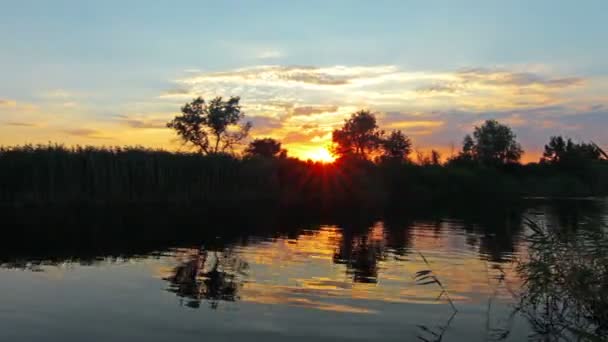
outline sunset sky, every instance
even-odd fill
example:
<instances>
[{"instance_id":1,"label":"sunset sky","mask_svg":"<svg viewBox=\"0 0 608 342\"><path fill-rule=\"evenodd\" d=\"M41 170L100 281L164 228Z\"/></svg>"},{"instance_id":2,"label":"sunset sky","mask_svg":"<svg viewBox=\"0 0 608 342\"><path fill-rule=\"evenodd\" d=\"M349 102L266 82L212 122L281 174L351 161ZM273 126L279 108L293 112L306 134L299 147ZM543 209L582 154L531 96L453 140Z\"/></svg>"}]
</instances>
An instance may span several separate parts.
<instances>
[{"instance_id":1,"label":"sunset sky","mask_svg":"<svg viewBox=\"0 0 608 342\"><path fill-rule=\"evenodd\" d=\"M494 118L512 126L527 153L523 160L535 160L550 135L560 134L608 147L608 1L271 1L55 1L5 1L0 11L0 144L49 143L109 145L138 145L175 150L184 148L165 124L178 112L181 105L195 97L241 96L247 118L255 124L251 136L279 138L291 155L309 159L330 143L331 133L350 113L363 108L376 112L382 128L403 130L420 150L435 148L448 155L452 145L457 151L464 135L485 119Z\"/></svg>"}]
</instances>

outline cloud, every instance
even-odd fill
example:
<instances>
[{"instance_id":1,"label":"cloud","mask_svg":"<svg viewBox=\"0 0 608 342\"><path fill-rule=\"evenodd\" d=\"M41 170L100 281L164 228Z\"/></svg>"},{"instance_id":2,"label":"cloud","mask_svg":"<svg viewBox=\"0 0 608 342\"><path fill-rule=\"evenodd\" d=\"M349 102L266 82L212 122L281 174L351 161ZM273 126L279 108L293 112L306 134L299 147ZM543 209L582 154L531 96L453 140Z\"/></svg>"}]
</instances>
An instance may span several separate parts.
<instances>
[{"instance_id":1,"label":"cloud","mask_svg":"<svg viewBox=\"0 0 608 342\"><path fill-rule=\"evenodd\" d=\"M151 129L161 129L167 128L166 124L167 120L149 119L140 119L129 118L122 120L126 125L132 128Z\"/></svg>"},{"instance_id":2,"label":"cloud","mask_svg":"<svg viewBox=\"0 0 608 342\"><path fill-rule=\"evenodd\" d=\"M16 101L7 99L0 99L0 107L15 107L16 105Z\"/></svg>"},{"instance_id":3,"label":"cloud","mask_svg":"<svg viewBox=\"0 0 608 342\"><path fill-rule=\"evenodd\" d=\"M280 140L285 144L302 142L306 142L309 141L312 137L311 135L295 131L297 132L289 132Z\"/></svg>"},{"instance_id":4,"label":"cloud","mask_svg":"<svg viewBox=\"0 0 608 342\"><path fill-rule=\"evenodd\" d=\"M379 114L379 125L386 130L400 130L411 136L426 136L442 130L448 120L445 116L445 114L431 113L392 112L388 112Z\"/></svg>"},{"instance_id":5,"label":"cloud","mask_svg":"<svg viewBox=\"0 0 608 342\"><path fill-rule=\"evenodd\" d=\"M71 129L64 129L61 131L69 135L80 137L95 139L111 139L110 137L104 136L102 132L99 131L94 129L82 128L75 128Z\"/></svg>"},{"instance_id":6,"label":"cloud","mask_svg":"<svg viewBox=\"0 0 608 342\"><path fill-rule=\"evenodd\" d=\"M10 126L23 127L35 127L40 126L36 123L26 122L12 121L8 121L10 122L4 122L4 125Z\"/></svg>"},{"instance_id":7,"label":"cloud","mask_svg":"<svg viewBox=\"0 0 608 342\"><path fill-rule=\"evenodd\" d=\"M170 89L165 92L162 96L170 97L175 96L186 96L184 95L190 96L190 91L187 89L179 88L175 88L177 89Z\"/></svg>"},{"instance_id":8,"label":"cloud","mask_svg":"<svg viewBox=\"0 0 608 342\"><path fill-rule=\"evenodd\" d=\"M297 107L293 108L293 113L297 115L307 115L321 113L332 113L337 111L338 110L338 106L332 105L327 105L325 106L309 106Z\"/></svg>"},{"instance_id":9,"label":"cloud","mask_svg":"<svg viewBox=\"0 0 608 342\"><path fill-rule=\"evenodd\" d=\"M75 95L71 92L63 89L55 89L44 92L42 95L44 98L53 99L67 99L75 97L73 96Z\"/></svg>"},{"instance_id":10,"label":"cloud","mask_svg":"<svg viewBox=\"0 0 608 342\"><path fill-rule=\"evenodd\" d=\"M317 124L305 124L300 127L305 130L318 128L320 126Z\"/></svg>"},{"instance_id":11,"label":"cloud","mask_svg":"<svg viewBox=\"0 0 608 342\"><path fill-rule=\"evenodd\" d=\"M590 111L598 111L606 108L606 106L602 104L593 104L595 105L591 105L589 108Z\"/></svg>"},{"instance_id":12,"label":"cloud","mask_svg":"<svg viewBox=\"0 0 608 342\"><path fill-rule=\"evenodd\" d=\"M445 84L437 84L419 87L415 90L418 92L425 93L453 93L457 92L459 88L457 84L453 83L447 83Z\"/></svg>"},{"instance_id":13,"label":"cloud","mask_svg":"<svg viewBox=\"0 0 608 342\"><path fill-rule=\"evenodd\" d=\"M457 75L463 82L473 82L490 85L499 86L516 86L520 87L535 86L539 86L553 88L563 88L582 84L584 79L575 77L561 78L551 78L539 74L528 72L515 72L503 70L496 70L479 68L461 70Z\"/></svg>"},{"instance_id":14,"label":"cloud","mask_svg":"<svg viewBox=\"0 0 608 342\"><path fill-rule=\"evenodd\" d=\"M314 143L323 141L328 142L331 138L331 132L327 132L322 130L311 130L307 132L293 131L289 132L280 140L286 144L295 143L305 143L312 142Z\"/></svg>"},{"instance_id":15,"label":"cloud","mask_svg":"<svg viewBox=\"0 0 608 342\"><path fill-rule=\"evenodd\" d=\"M392 129L398 129L409 130L421 128L427 129L434 128L441 126L446 122L442 121L421 120L402 120L389 123L384 127Z\"/></svg>"},{"instance_id":16,"label":"cloud","mask_svg":"<svg viewBox=\"0 0 608 342\"><path fill-rule=\"evenodd\" d=\"M254 117L246 117L245 120L251 122L253 126L254 133L259 135L272 133L282 127L282 122L280 119L276 118L260 116L256 116Z\"/></svg>"},{"instance_id":17,"label":"cloud","mask_svg":"<svg viewBox=\"0 0 608 342\"><path fill-rule=\"evenodd\" d=\"M557 104L565 100L563 92L586 84L585 79L578 77L564 77L517 70L473 68L446 72L405 71L391 65L363 66L330 66L326 67L300 66L261 65L231 70L190 74L175 81L177 87L162 94L166 98L179 98L200 96L211 97L218 95L240 95L244 103L262 104L273 99L282 98L300 111L314 110L306 107L312 104L338 107L347 106L372 107L382 110L393 110L403 106L444 110L456 108L479 111Z\"/></svg>"},{"instance_id":18,"label":"cloud","mask_svg":"<svg viewBox=\"0 0 608 342\"><path fill-rule=\"evenodd\" d=\"M584 79L576 77L557 78L529 72L519 72L515 71L476 68L462 70L448 75L444 75L435 79L430 83L425 84L415 89L418 93L428 96L450 96L489 97L492 93L502 98L513 99L512 103L520 106L531 105L536 105L542 102L551 102L553 98L552 94L556 91L583 85Z\"/></svg>"},{"instance_id":19,"label":"cloud","mask_svg":"<svg viewBox=\"0 0 608 342\"><path fill-rule=\"evenodd\" d=\"M275 59L280 58L285 56L285 55L282 51L274 49L270 49L268 50L263 50L259 52L256 56L258 59Z\"/></svg>"},{"instance_id":20,"label":"cloud","mask_svg":"<svg viewBox=\"0 0 608 342\"><path fill-rule=\"evenodd\" d=\"M203 73L176 81L181 84L192 85L210 83L218 83L241 82L252 84L262 84L280 86L287 86L296 84L309 85L336 86L349 84L355 80L360 79L372 78L389 73L397 69L392 66L376 66L368 67L364 66L352 67L343 66L323 67L301 66L262 65L222 72Z\"/></svg>"}]
</instances>

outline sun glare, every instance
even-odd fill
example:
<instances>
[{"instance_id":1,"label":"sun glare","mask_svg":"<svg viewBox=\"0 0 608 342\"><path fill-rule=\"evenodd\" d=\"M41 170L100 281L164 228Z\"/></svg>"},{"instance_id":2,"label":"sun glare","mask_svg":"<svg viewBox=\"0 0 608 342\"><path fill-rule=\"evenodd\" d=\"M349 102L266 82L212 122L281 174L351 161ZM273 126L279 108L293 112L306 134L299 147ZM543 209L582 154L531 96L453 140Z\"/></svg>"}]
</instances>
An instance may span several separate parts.
<instances>
[{"instance_id":1,"label":"sun glare","mask_svg":"<svg viewBox=\"0 0 608 342\"><path fill-rule=\"evenodd\" d=\"M328 148L321 147L317 149L310 152L307 157L312 160L315 161L326 163L332 163L336 158L326 149Z\"/></svg>"}]
</instances>

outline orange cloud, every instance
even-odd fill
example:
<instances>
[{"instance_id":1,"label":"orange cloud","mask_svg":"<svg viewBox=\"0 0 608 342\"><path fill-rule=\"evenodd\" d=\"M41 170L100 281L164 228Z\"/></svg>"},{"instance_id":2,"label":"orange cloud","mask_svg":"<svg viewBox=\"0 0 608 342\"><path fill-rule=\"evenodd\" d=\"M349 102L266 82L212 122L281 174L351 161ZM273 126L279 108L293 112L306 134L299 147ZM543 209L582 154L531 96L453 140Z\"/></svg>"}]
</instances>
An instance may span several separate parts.
<instances>
[{"instance_id":1,"label":"orange cloud","mask_svg":"<svg viewBox=\"0 0 608 342\"><path fill-rule=\"evenodd\" d=\"M442 126L445 122L441 121L419 120L413 121L402 121L392 122L386 125L387 128L395 129L430 128L434 128Z\"/></svg>"},{"instance_id":2,"label":"orange cloud","mask_svg":"<svg viewBox=\"0 0 608 342\"><path fill-rule=\"evenodd\" d=\"M305 115L321 113L332 113L337 111L338 110L338 106L334 106L330 105L328 106L312 106L296 107L293 109L293 113L297 115Z\"/></svg>"}]
</instances>

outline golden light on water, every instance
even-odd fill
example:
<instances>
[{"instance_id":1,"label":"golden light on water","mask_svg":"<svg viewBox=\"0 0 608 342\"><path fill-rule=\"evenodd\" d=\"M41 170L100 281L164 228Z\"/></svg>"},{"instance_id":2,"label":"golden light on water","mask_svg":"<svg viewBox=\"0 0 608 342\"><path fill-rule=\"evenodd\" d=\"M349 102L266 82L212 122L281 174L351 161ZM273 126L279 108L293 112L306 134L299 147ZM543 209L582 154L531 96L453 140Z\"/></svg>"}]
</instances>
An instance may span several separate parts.
<instances>
[{"instance_id":1,"label":"golden light on water","mask_svg":"<svg viewBox=\"0 0 608 342\"><path fill-rule=\"evenodd\" d=\"M480 258L477 250L467 248L466 237L456 234L447 227L440 234L430 225L422 223L412 226L402 232L410 237L404 237L395 231L387 230L383 223L377 222L365 232L354 234L335 226L322 226L317 230L304 231L295 238L281 237L257 243L219 251L208 251L186 248L174 250L173 261L156 270L157 275L164 279L178 279L174 286L183 291L180 295L202 300L209 284L206 277L216 260L221 260L220 273L227 272L223 284L236 284L239 301L262 304L283 305L328 311L363 314L378 314L377 310L365 306L361 301L372 301L376 302L445 305L447 301L437 299L441 289L436 286L419 286L414 277L415 273L429 267L417 253L423 253L433 269L448 289L450 298L458 303L482 303L490 296L507 301L512 298L512 289L518 287L521 281L516 272L514 262L494 263ZM408 250L400 251L391 248L397 241ZM348 298L356 301L348 303L335 300ZM504 280L496 280L501 273ZM247 265L239 270L239 265Z\"/></svg>"}]
</instances>

